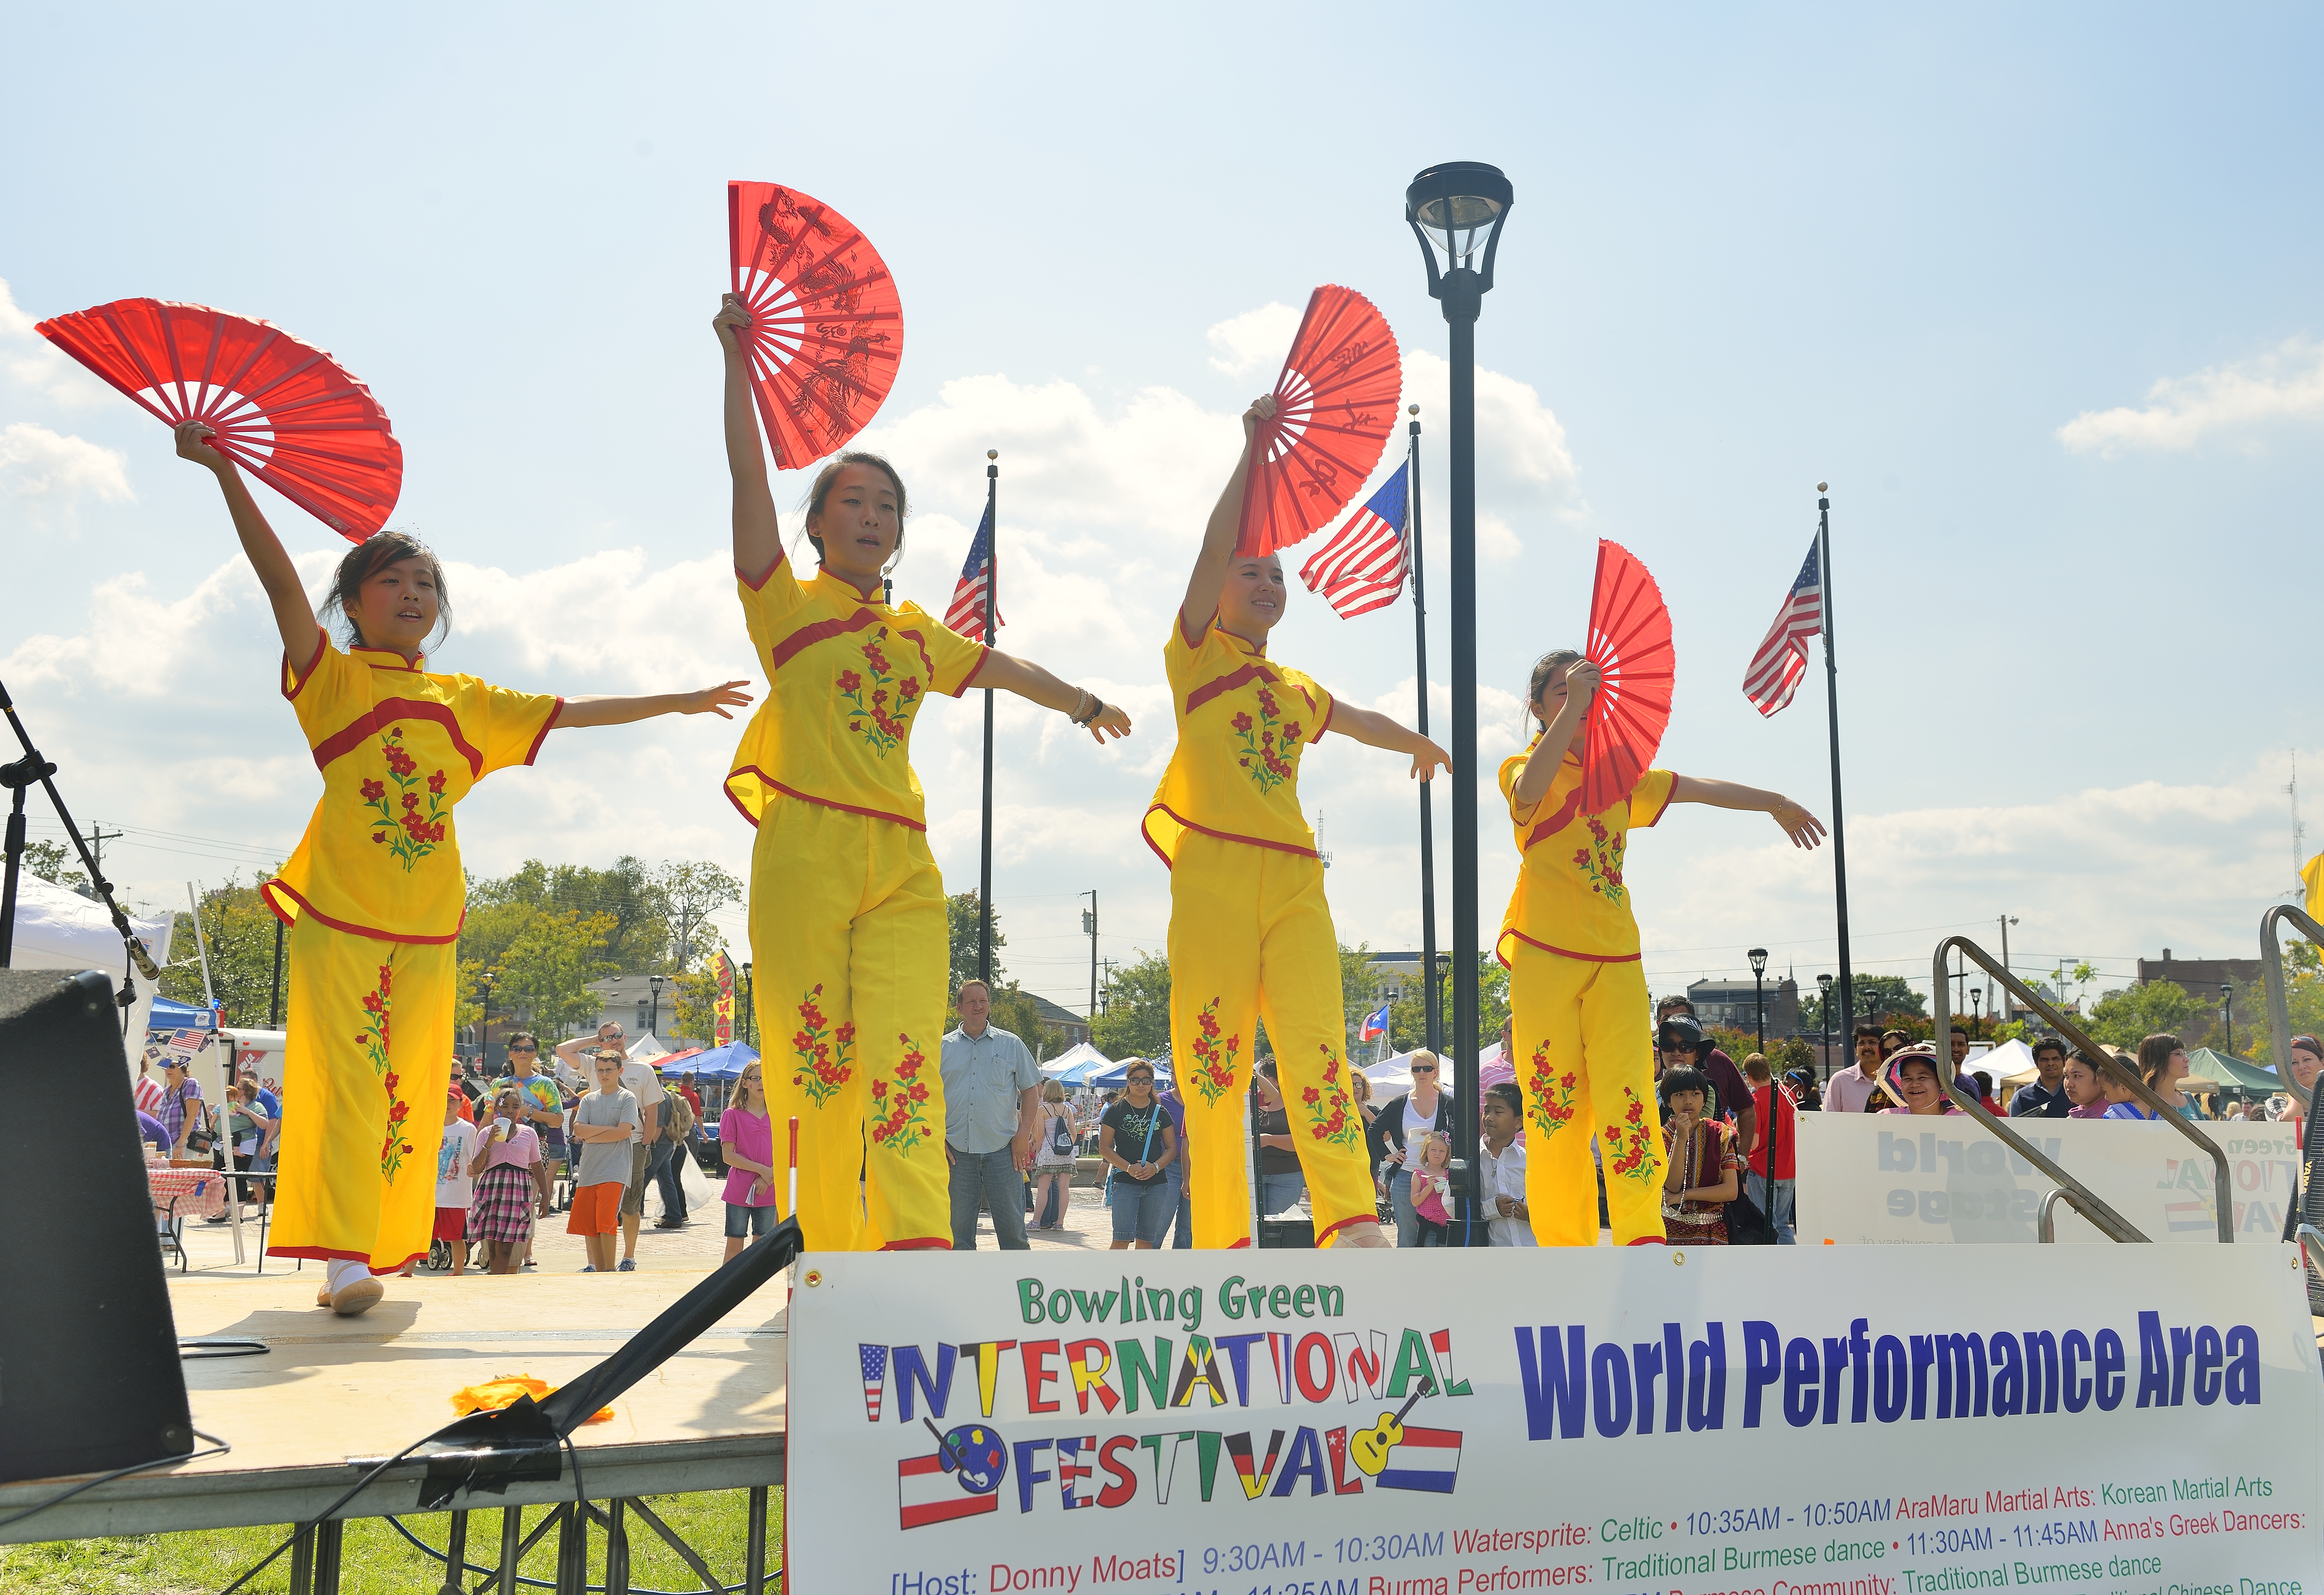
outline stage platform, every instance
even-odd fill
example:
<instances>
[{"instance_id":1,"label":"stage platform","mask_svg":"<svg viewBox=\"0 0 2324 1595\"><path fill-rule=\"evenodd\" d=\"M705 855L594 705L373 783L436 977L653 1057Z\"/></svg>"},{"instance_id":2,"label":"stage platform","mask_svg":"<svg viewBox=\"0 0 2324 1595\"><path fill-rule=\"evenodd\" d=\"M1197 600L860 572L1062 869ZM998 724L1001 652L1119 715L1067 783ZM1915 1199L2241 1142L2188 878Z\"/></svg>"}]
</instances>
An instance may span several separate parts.
<instances>
[{"instance_id":1,"label":"stage platform","mask_svg":"<svg viewBox=\"0 0 2324 1595\"><path fill-rule=\"evenodd\" d=\"M26 1542L293 1522L323 1510L369 1466L455 1419L450 1396L463 1386L502 1375L528 1374L558 1385L604 1359L706 1275L706 1268L597 1277L567 1273L390 1278L387 1299L363 1316L344 1319L315 1305L316 1271L253 1278L172 1278L171 1292L180 1338L239 1336L266 1341L267 1354L187 1360L184 1365L194 1426L232 1443L230 1453L109 1482L0 1531L0 1542ZM784 1481L786 1410L785 1284L780 1277L613 1404L614 1417L576 1433L585 1484L591 1498L779 1485ZM415 1460L392 1468L338 1511L343 1518L414 1511L423 1464ZM452 1507L479 1508L572 1499L569 1479L456 1498ZM53 1496L68 1480L0 1485L0 1517Z\"/></svg>"}]
</instances>

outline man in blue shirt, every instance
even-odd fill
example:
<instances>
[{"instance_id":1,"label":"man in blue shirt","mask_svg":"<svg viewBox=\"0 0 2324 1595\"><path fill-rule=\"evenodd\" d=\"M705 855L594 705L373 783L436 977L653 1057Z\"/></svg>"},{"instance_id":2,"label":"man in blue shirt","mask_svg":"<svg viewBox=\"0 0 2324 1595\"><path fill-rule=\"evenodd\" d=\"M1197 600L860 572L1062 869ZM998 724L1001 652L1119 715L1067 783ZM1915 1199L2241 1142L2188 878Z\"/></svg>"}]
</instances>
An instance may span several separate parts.
<instances>
[{"instance_id":1,"label":"man in blue shirt","mask_svg":"<svg viewBox=\"0 0 2324 1595\"><path fill-rule=\"evenodd\" d=\"M2061 1083L2067 1057L2064 1043L2054 1038L2043 1038L2034 1046L2034 1056L2038 1074L2037 1080L2020 1088L2009 1101L2009 1117L2067 1118L2071 1105Z\"/></svg>"},{"instance_id":2,"label":"man in blue shirt","mask_svg":"<svg viewBox=\"0 0 2324 1595\"><path fill-rule=\"evenodd\" d=\"M990 993L984 982L964 982L955 1000L962 1024L941 1041L940 1067L944 1092L954 1250L974 1250L980 1203L991 1212L998 1245L1003 1249L1029 1249L1024 1222L1024 1171L1032 1166L1041 1079L1030 1053L1018 1036L989 1026Z\"/></svg>"}]
</instances>

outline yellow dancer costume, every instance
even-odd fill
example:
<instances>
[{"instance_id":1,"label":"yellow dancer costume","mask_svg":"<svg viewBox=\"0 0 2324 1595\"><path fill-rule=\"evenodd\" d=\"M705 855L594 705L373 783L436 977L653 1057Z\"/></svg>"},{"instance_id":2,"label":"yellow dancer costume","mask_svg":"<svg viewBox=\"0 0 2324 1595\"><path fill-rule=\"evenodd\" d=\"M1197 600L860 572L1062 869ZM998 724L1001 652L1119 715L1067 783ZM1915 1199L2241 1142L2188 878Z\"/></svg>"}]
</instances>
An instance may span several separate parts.
<instances>
[{"instance_id":1,"label":"yellow dancer costume","mask_svg":"<svg viewBox=\"0 0 2324 1595\"><path fill-rule=\"evenodd\" d=\"M1542 801L1520 811L1513 795L1531 747L1501 765L1500 788L1510 807L1523 866L1497 942L1497 954L1510 973L1514 1063L1529 1126L1526 1201L1536 1241L1544 1247L1597 1244L1596 1179L1590 1142L1599 1140L1614 1243L1661 1242L1665 1236L1658 1190L1665 1166L1654 1083L1648 997L1622 867L1629 829L1655 825L1669 807L1676 777L1667 770L1649 770L1627 797L1596 816L1578 814L1582 767L1578 753L1568 751Z\"/></svg>"},{"instance_id":2,"label":"yellow dancer costume","mask_svg":"<svg viewBox=\"0 0 2324 1595\"><path fill-rule=\"evenodd\" d=\"M1171 869L1171 1022L1176 1086L1185 1103L1194 1245L1204 1248L1250 1244L1250 1193L1242 1121L1256 1020L1264 1018L1311 1199L1318 1246L1348 1223L1377 1218L1361 1119L1348 1093L1339 953L1312 832L1300 810L1296 782L1301 752L1328 730L1334 701L1313 678L1268 659L1262 650L1213 623L1191 645L1176 622L1164 653L1179 742L1143 823L1146 838Z\"/></svg>"},{"instance_id":3,"label":"yellow dancer costume","mask_svg":"<svg viewBox=\"0 0 2324 1595\"><path fill-rule=\"evenodd\" d=\"M291 930L283 1114L270 1255L366 1262L374 1274L391 1273L428 1252L434 1220L437 1160L453 1045L456 940L464 916L465 887L452 809L488 773L533 761L564 700L493 687L473 677L430 674L390 649L336 650L318 630L314 654L299 668L286 658L282 686L325 779L325 790L296 853L262 892Z\"/></svg>"},{"instance_id":4,"label":"yellow dancer costume","mask_svg":"<svg viewBox=\"0 0 2324 1595\"><path fill-rule=\"evenodd\" d=\"M926 844L924 793L908 761L911 723L928 692L961 695L978 673L988 651L908 603L899 608L866 600L851 583L826 572L802 585L781 557L757 585L737 578L752 639L769 679L769 695L744 734L725 787L732 801L757 828L750 887L753 997L766 1048L764 1076L773 1121L799 1119L799 1217L807 1246L820 1249L949 1249L951 1233L939 1056L948 965L948 923L941 877Z\"/></svg>"}]
</instances>

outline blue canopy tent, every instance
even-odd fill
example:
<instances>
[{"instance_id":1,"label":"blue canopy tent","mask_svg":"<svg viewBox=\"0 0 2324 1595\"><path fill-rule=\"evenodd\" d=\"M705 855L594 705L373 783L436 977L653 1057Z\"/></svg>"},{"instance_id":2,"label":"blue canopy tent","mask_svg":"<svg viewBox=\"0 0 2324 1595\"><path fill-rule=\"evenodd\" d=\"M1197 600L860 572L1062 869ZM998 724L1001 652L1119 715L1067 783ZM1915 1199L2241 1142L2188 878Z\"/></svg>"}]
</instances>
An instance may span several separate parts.
<instances>
[{"instance_id":1,"label":"blue canopy tent","mask_svg":"<svg viewBox=\"0 0 2324 1595\"><path fill-rule=\"evenodd\" d=\"M1124 1061L1088 1072L1085 1078L1078 1083L1102 1089L1120 1089L1126 1086L1130 1062ZM1155 1074L1155 1087L1157 1092L1167 1092L1174 1083L1167 1065L1148 1062Z\"/></svg>"},{"instance_id":2,"label":"blue canopy tent","mask_svg":"<svg viewBox=\"0 0 2324 1595\"><path fill-rule=\"evenodd\" d=\"M758 1050L743 1043L737 1042L684 1057L675 1072L680 1074L692 1073L699 1080L732 1081L739 1077L744 1067L758 1061L761 1056Z\"/></svg>"},{"instance_id":3,"label":"blue canopy tent","mask_svg":"<svg viewBox=\"0 0 2324 1595\"><path fill-rule=\"evenodd\" d=\"M212 1010L188 1004L157 994L152 1000L147 1024L148 1030L208 1030L215 1028L215 1015Z\"/></svg>"}]
</instances>

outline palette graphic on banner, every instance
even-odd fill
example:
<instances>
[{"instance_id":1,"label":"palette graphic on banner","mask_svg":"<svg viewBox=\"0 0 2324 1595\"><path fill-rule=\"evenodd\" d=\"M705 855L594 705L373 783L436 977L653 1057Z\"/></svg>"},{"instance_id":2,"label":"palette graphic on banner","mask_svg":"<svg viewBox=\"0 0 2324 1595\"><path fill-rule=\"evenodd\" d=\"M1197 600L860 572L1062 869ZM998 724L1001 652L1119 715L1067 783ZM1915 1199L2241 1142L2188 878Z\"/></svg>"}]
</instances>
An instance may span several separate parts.
<instances>
[{"instance_id":1,"label":"palette graphic on banner","mask_svg":"<svg viewBox=\"0 0 2324 1595\"><path fill-rule=\"evenodd\" d=\"M791 1314L789 1561L797 1588L879 1595L987 1595L1115 1587L1250 1595L1459 1595L1573 1586L1692 1595L1748 1588L1886 1595L2041 1584L2112 1590L2314 1589L2319 1561L2318 1428L2324 1392L2296 1260L2288 1247L2212 1247L2144 1252L2134 1274L2113 1250L1863 1249L1835 1271L1830 1251L1577 1251L1523 1286L1494 1254L1135 1254L1144 1273L1120 1273L1122 1258L1040 1255L1010 1270L973 1257L825 1256L802 1270Z\"/></svg>"}]
</instances>

